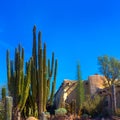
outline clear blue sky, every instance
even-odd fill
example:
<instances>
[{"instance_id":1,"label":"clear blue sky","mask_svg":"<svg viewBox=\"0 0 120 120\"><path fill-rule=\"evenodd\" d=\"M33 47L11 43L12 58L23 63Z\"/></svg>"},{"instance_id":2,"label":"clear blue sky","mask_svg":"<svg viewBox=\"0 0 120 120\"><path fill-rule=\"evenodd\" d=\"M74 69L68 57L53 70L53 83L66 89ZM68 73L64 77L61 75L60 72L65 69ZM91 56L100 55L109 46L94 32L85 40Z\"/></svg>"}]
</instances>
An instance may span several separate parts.
<instances>
[{"instance_id":1,"label":"clear blue sky","mask_svg":"<svg viewBox=\"0 0 120 120\"><path fill-rule=\"evenodd\" d=\"M55 56L58 60L59 64L58 68L57 83L57 89L63 80L64 79L76 79L76 65L78 60L80 61L82 74L82 77L85 81L88 77L88 76L98 72L97 57L105 54L116 57L116 58L120 59L120 2L115 0L33 0L1 0L0 3L0 52L1 50L0 57L0 85L6 84L7 79L6 74L6 49L10 48L12 58L14 53L14 49L20 42L25 49L25 59L27 60L31 56L32 50L31 52L32 46L32 31L34 23L37 27L37 31L40 30L42 31L42 35L43 41L47 43L47 49L49 59L53 50L55 52Z\"/></svg>"}]
</instances>

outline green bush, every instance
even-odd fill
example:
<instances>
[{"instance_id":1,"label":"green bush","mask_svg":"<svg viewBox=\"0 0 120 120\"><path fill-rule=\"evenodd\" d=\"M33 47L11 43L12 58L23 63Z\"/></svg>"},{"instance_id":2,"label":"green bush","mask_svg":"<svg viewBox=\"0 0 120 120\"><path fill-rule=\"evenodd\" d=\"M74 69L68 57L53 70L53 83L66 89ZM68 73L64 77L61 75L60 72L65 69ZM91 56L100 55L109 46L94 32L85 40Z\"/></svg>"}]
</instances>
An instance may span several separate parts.
<instances>
[{"instance_id":1,"label":"green bush","mask_svg":"<svg viewBox=\"0 0 120 120\"><path fill-rule=\"evenodd\" d=\"M64 116L67 112L68 111L64 108L60 108L56 110L55 111L55 115L62 116Z\"/></svg>"},{"instance_id":2,"label":"green bush","mask_svg":"<svg viewBox=\"0 0 120 120\"><path fill-rule=\"evenodd\" d=\"M87 98L83 105L84 106L83 110L84 109L89 113L86 113L92 116L95 116L100 113L101 113L102 109L102 102L103 98L98 95L93 96L95 97L87 96ZM85 113L84 112L84 114L85 114Z\"/></svg>"}]
</instances>

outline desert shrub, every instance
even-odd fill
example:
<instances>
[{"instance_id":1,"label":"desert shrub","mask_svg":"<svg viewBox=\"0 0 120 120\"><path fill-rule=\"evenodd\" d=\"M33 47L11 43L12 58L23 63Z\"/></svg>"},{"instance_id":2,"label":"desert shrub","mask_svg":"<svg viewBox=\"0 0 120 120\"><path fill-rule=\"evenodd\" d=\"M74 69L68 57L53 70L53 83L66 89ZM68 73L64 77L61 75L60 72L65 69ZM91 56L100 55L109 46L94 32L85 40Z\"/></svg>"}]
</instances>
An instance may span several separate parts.
<instances>
[{"instance_id":1,"label":"desert shrub","mask_svg":"<svg viewBox=\"0 0 120 120\"><path fill-rule=\"evenodd\" d=\"M84 114L90 114L88 115L95 116L101 112L102 108L101 109L102 104L101 106L103 99L104 98L102 98L98 95L93 96L95 97L90 97L89 95L84 103L83 107L84 106L83 110L84 109L88 112L86 113L84 111Z\"/></svg>"},{"instance_id":2,"label":"desert shrub","mask_svg":"<svg viewBox=\"0 0 120 120\"><path fill-rule=\"evenodd\" d=\"M60 108L56 110L55 111L55 115L62 116L64 116L67 112L68 111L64 108Z\"/></svg>"}]
</instances>

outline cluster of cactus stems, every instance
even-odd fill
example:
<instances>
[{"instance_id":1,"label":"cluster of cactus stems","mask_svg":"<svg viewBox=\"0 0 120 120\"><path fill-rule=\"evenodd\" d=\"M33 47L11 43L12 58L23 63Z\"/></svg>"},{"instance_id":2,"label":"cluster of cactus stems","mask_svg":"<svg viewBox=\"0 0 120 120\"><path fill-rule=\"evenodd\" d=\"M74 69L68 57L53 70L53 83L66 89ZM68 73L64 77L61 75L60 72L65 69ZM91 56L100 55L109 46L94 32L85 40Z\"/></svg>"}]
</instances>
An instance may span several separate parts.
<instances>
[{"instance_id":1,"label":"cluster of cactus stems","mask_svg":"<svg viewBox=\"0 0 120 120\"><path fill-rule=\"evenodd\" d=\"M48 58L48 66L47 63L46 48L46 44L44 43L43 49L42 47L41 32L38 33L38 48L36 45L36 26L34 26L33 31L33 45L32 60L32 64L31 81L32 95L34 106L34 108L36 103L38 107L38 116L40 116L41 112L46 111L46 105L49 98L51 106L52 104L55 90L56 82L57 66L57 60L55 60L55 65L54 64L54 53L52 53L52 62L51 62L52 64L50 65L50 61ZM52 85L52 89L50 88L51 78L53 74L54 78ZM50 93L50 89L51 91L51 96ZM53 67L55 66L55 68Z\"/></svg>"},{"instance_id":2,"label":"cluster of cactus stems","mask_svg":"<svg viewBox=\"0 0 120 120\"><path fill-rule=\"evenodd\" d=\"M28 62L26 66L26 72L24 75L24 50L19 44L18 48L15 49L15 60L10 60L10 54L8 50L7 51L7 69L8 85L9 95L13 97L13 108L14 114L15 116L19 112L21 112L24 108L25 104L29 94L30 86L31 78L30 80L31 65L31 61ZM12 119L16 119L15 117Z\"/></svg>"},{"instance_id":3,"label":"cluster of cactus stems","mask_svg":"<svg viewBox=\"0 0 120 120\"><path fill-rule=\"evenodd\" d=\"M39 118L40 118L40 114L44 111L46 111L46 105L49 100L50 105L52 105L53 101L54 94L55 90L56 83L57 67L58 62L57 60L54 60L54 53L52 53L52 61L50 64L50 59L48 59L48 65L47 63L46 48L46 44L44 43L43 49L42 47L41 32L38 33L38 45L37 47L36 34L36 26L34 26L33 31L33 43L32 56L29 61L29 62L26 63L26 67L24 67L24 50L19 44L18 48L15 49L15 60L10 60L10 54L8 50L7 51L7 70L8 84L9 96L10 94L13 98L13 106L15 110L15 111L20 112L24 111L31 106L33 113L34 117L36 113L36 109L37 107L38 117ZM52 83L52 88L50 88L52 75L53 77L54 75L54 79ZM27 105L26 101L27 102L33 105L28 105ZM24 72L25 70L25 74ZM50 91L51 89L51 93Z\"/></svg>"}]
</instances>

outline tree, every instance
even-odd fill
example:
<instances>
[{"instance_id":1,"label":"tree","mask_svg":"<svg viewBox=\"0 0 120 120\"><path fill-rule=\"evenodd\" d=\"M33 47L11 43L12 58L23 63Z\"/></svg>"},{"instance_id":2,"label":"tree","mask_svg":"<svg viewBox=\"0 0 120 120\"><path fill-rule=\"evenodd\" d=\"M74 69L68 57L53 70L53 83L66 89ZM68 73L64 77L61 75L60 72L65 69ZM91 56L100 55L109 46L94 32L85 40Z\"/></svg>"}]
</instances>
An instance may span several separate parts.
<instances>
[{"instance_id":1,"label":"tree","mask_svg":"<svg viewBox=\"0 0 120 120\"><path fill-rule=\"evenodd\" d=\"M110 87L112 85L114 85L120 83L119 79L120 77L120 61L113 57L110 57L106 55L98 57L98 61L100 73L103 75L104 75L106 82L105 86Z\"/></svg>"},{"instance_id":2,"label":"tree","mask_svg":"<svg viewBox=\"0 0 120 120\"><path fill-rule=\"evenodd\" d=\"M76 96L77 100L76 102L78 106L78 110L80 110L85 99L84 86L81 76L80 66L79 62L77 65L77 78L78 82L77 87L77 98Z\"/></svg>"}]
</instances>

